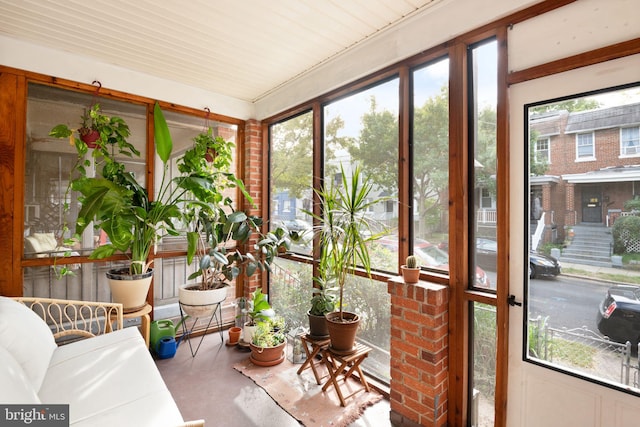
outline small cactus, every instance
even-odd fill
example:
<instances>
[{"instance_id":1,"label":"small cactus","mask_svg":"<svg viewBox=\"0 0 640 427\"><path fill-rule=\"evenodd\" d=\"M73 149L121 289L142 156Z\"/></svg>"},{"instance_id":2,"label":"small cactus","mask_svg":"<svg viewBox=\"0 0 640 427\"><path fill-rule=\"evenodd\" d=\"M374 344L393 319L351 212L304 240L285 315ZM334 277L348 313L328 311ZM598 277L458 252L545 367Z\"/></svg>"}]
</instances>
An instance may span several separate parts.
<instances>
[{"instance_id":1,"label":"small cactus","mask_svg":"<svg viewBox=\"0 0 640 427\"><path fill-rule=\"evenodd\" d=\"M418 260L416 256L414 255L409 255L406 259L406 267L411 268L418 268L419 266Z\"/></svg>"}]
</instances>

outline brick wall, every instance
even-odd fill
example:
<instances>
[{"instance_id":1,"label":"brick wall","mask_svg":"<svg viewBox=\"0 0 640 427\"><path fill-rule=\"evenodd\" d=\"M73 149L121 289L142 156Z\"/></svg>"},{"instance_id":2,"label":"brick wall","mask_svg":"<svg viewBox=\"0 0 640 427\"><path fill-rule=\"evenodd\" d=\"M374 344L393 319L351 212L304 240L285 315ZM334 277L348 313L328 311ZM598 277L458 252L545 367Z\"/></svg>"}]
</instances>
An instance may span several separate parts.
<instances>
[{"instance_id":1,"label":"brick wall","mask_svg":"<svg viewBox=\"0 0 640 427\"><path fill-rule=\"evenodd\" d=\"M447 404L448 394L448 287L424 282L413 284L405 284L401 277L388 280L388 291L391 296L391 375L390 392L391 420L394 426L446 426L448 422Z\"/></svg>"},{"instance_id":2,"label":"brick wall","mask_svg":"<svg viewBox=\"0 0 640 427\"><path fill-rule=\"evenodd\" d=\"M244 144L239 145L244 148L243 155L244 176L241 177L249 194L253 199L254 207L246 202L245 207L246 214L262 216L262 174L266 165L263 164L262 145L262 132L261 124L258 120L251 119L246 122L245 127L245 137ZM247 296L257 288L260 284L260 275L256 274L250 278L244 278L243 296ZM251 248L257 241L257 239L252 239L247 245Z\"/></svg>"}]
</instances>

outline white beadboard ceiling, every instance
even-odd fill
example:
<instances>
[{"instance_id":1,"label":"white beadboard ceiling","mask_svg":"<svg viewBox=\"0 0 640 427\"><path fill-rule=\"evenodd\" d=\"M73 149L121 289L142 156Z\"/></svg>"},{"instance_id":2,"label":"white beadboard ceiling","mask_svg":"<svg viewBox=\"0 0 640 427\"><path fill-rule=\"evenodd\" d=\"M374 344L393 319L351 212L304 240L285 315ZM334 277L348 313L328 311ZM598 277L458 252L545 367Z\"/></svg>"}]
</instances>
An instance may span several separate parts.
<instances>
[{"instance_id":1,"label":"white beadboard ceiling","mask_svg":"<svg viewBox=\"0 0 640 427\"><path fill-rule=\"evenodd\" d=\"M275 89L374 35L391 28L405 19L444 0L186 0L0 0L0 35L49 48L68 52L153 76L178 82L245 101L255 102Z\"/></svg>"}]
</instances>

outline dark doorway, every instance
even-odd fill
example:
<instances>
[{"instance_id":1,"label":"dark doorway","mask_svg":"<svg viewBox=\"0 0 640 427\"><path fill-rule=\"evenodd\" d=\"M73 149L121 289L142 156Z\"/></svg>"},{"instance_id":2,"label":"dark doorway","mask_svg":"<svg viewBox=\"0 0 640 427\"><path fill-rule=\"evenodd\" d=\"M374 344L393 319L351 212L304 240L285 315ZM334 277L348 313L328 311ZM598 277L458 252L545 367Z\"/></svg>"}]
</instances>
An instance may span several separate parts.
<instances>
[{"instance_id":1,"label":"dark doorway","mask_svg":"<svg viewBox=\"0 0 640 427\"><path fill-rule=\"evenodd\" d=\"M602 223L602 191L600 186L585 186L582 190L582 222L587 223Z\"/></svg>"}]
</instances>

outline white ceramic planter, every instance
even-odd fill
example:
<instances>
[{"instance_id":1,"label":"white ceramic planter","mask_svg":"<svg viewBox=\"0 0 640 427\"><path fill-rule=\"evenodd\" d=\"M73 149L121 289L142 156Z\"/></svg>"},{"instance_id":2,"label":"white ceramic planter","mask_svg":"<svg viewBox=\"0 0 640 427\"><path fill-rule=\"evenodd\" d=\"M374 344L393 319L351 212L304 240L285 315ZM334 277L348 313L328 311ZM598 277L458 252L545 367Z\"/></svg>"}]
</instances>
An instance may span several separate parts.
<instances>
[{"instance_id":1,"label":"white ceramic planter","mask_svg":"<svg viewBox=\"0 0 640 427\"><path fill-rule=\"evenodd\" d=\"M149 269L146 273L138 275L130 275L127 268L123 269L115 269L111 270L106 273L109 283L113 302L122 303L124 313L135 312L145 306L148 293L153 275L153 270Z\"/></svg>"},{"instance_id":2,"label":"white ceramic planter","mask_svg":"<svg viewBox=\"0 0 640 427\"><path fill-rule=\"evenodd\" d=\"M248 323L246 323L243 328L242 339L247 344L251 343L253 335L255 331L257 326L251 326L250 327Z\"/></svg>"},{"instance_id":3,"label":"white ceramic planter","mask_svg":"<svg viewBox=\"0 0 640 427\"><path fill-rule=\"evenodd\" d=\"M198 285L192 284L186 284L179 287L179 301L184 312L190 316L196 318L203 318L210 317L213 313L217 305L226 299L228 286L216 289L208 290L199 290Z\"/></svg>"}]
</instances>

